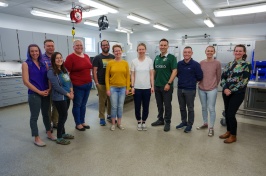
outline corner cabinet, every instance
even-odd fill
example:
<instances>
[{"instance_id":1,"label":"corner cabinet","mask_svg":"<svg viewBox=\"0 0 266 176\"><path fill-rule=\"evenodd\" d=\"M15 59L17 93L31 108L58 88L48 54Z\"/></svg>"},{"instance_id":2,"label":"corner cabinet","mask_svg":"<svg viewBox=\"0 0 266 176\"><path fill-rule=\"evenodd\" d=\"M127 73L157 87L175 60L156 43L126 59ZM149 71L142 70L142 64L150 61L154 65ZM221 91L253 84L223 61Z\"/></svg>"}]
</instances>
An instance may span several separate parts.
<instances>
[{"instance_id":1,"label":"corner cabinet","mask_svg":"<svg viewBox=\"0 0 266 176\"><path fill-rule=\"evenodd\" d=\"M0 60L3 61L20 61L19 52L18 42L17 35L17 30L13 29L0 28Z\"/></svg>"},{"instance_id":2,"label":"corner cabinet","mask_svg":"<svg viewBox=\"0 0 266 176\"><path fill-rule=\"evenodd\" d=\"M27 94L28 88L25 86L24 85L21 77L12 77L10 78L0 78L0 99L1 99L0 103L0 107L3 107L17 104L24 103L28 101L28 92Z\"/></svg>"}]
</instances>

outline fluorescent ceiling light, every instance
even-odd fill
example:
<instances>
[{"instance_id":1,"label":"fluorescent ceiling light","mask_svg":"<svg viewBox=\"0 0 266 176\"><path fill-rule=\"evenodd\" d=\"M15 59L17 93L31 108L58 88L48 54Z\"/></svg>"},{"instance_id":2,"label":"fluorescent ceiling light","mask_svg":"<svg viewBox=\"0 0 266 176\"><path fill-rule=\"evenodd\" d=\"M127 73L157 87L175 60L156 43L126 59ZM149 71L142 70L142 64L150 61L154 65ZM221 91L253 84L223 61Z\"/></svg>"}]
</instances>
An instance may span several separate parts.
<instances>
[{"instance_id":1,"label":"fluorescent ceiling light","mask_svg":"<svg viewBox=\"0 0 266 176\"><path fill-rule=\"evenodd\" d=\"M167 29L166 27L159 24L154 24L153 27L154 27L161 30L166 31L168 31L168 27Z\"/></svg>"},{"instance_id":2,"label":"fluorescent ceiling light","mask_svg":"<svg viewBox=\"0 0 266 176\"><path fill-rule=\"evenodd\" d=\"M4 7L8 7L8 3L2 2L0 2L0 6Z\"/></svg>"},{"instance_id":3,"label":"fluorescent ceiling light","mask_svg":"<svg viewBox=\"0 0 266 176\"><path fill-rule=\"evenodd\" d=\"M66 15L61 14L53 12L40 9L36 8L34 8L31 10L31 14L37 16L49 18L58 19L68 21L70 21L70 18L66 17Z\"/></svg>"},{"instance_id":4,"label":"fluorescent ceiling light","mask_svg":"<svg viewBox=\"0 0 266 176\"><path fill-rule=\"evenodd\" d=\"M87 20L83 23L86 25L94 26L95 27L99 27L97 22L92 21L88 20Z\"/></svg>"},{"instance_id":5,"label":"fluorescent ceiling light","mask_svg":"<svg viewBox=\"0 0 266 176\"><path fill-rule=\"evenodd\" d=\"M214 27L214 25L212 21L208 18L204 20L204 23L209 27Z\"/></svg>"},{"instance_id":6,"label":"fluorescent ceiling light","mask_svg":"<svg viewBox=\"0 0 266 176\"><path fill-rule=\"evenodd\" d=\"M112 13L118 13L118 12L117 8L109 6L109 5L98 2L97 2L90 0L79 0L79 2L84 4L90 6L106 11Z\"/></svg>"},{"instance_id":7,"label":"fluorescent ceiling light","mask_svg":"<svg viewBox=\"0 0 266 176\"><path fill-rule=\"evenodd\" d=\"M202 14L202 11L198 5L192 0L183 0L183 4L187 6L187 8L189 8L193 13L197 15L198 14Z\"/></svg>"},{"instance_id":8,"label":"fluorescent ceiling light","mask_svg":"<svg viewBox=\"0 0 266 176\"><path fill-rule=\"evenodd\" d=\"M126 17L128 18L135 21L145 24L149 24L150 22L147 20L143 18L137 16L133 14L130 14Z\"/></svg>"},{"instance_id":9,"label":"fluorescent ceiling light","mask_svg":"<svg viewBox=\"0 0 266 176\"><path fill-rule=\"evenodd\" d=\"M266 5L265 3L263 4L259 4L246 6L230 8L218 10L215 10L214 13L215 17L232 16L236 15L240 15L256 13L266 12Z\"/></svg>"},{"instance_id":10,"label":"fluorescent ceiling light","mask_svg":"<svg viewBox=\"0 0 266 176\"><path fill-rule=\"evenodd\" d=\"M124 28L118 28L120 29L115 29L115 31L125 33L131 33L132 35L133 31L132 30Z\"/></svg>"},{"instance_id":11,"label":"fluorescent ceiling light","mask_svg":"<svg viewBox=\"0 0 266 176\"><path fill-rule=\"evenodd\" d=\"M85 18L91 17L105 15L109 13L106 11L105 11L98 9L92 9L94 10L90 10L89 12L84 12L82 13L82 17Z\"/></svg>"}]
</instances>

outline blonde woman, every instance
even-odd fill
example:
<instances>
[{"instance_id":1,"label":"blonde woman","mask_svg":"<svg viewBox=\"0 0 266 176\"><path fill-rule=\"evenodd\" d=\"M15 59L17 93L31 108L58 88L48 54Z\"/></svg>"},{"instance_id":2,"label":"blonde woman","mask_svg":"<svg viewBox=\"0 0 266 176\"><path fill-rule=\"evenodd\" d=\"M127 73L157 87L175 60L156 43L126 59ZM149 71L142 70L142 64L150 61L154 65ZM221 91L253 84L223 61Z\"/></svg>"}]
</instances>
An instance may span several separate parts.
<instances>
[{"instance_id":1,"label":"blonde woman","mask_svg":"<svg viewBox=\"0 0 266 176\"><path fill-rule=\"evenodd\" d=\"M153 64L152 60L148 57L145 56L146 50L146 45L143 43L141 43L137 46L138 58L132 60L131 67L131 88L132 94L134 94L135 116L137 120L137 130L139 131L143 130L145 131L147 130L146 123L145 123L148 117L149 111L149 106L151 94L152 93L154 92L154 79L153 68ZM141 105L142 107L142 115L141 112Z\"/></svg>"},{"instance_id":2,"label":"blonde woman","mask_svg":"<svg viewBox=\"0 0 266 176\"><path fill-rule=\"evenodd\" d=\"M112 125L110 130L113 131L115 130L115 121L117 117L117 127L122 130L126 129L121 125L121 122L125 97L129 92L130 86L130 79L129 66L127 62L122 59L122 47L119 45L114 45L112 48L115 56L114 60L108 62L106 70L106 75L105 79L106 85L106 92L109 97L110 95L111 105L111 113Z\"/></svg>"}]
</instances>

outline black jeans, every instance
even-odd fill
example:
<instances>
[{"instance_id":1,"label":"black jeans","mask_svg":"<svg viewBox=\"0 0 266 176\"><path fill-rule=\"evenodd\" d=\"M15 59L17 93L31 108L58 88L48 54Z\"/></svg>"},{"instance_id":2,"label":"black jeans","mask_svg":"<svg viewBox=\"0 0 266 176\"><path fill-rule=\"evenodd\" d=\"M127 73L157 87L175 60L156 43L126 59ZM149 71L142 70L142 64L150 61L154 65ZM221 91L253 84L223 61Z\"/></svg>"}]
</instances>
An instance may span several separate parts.
<instances>
[{"instance_id":1,"label":"black jeans","mask_svg":"<svg viewBox=\"0 0 266 176\"><path fill-rule=\"evenodd\" d=\"M70 100L68 99L69 100L57 101L53 101L55 105L59 115L58 121L57 132L57 138L62 138L62 135L65 134L65 129L64 125L67 119L69 106L70 104Z\"/></svg>"},{"instance_id":2,"label":"black jeans","mask_svg":"<svg viewBox=\"0 0 266 176\"><path fill-rule=\"evenodd\" d=\"M178 98L180 110L181 115L181 119L182 123L187 123L188 126L192 126L194 122L194 102L196 94L196 90L192 90L178 89ZM187 111L188 108L188 113Z\"/></svg>"},{"instance_id":3,"label":"black jeans","mask_svg":"<svg viewBox=\"0 0 266 176\"><path fill-rule=\"evenodd\" d=\"M234 93L229 96L226 96L224 93L222 94L224 102L225 114L226 121L227 127L227 131L231 131L229 132L233 135L236 135L237 133L237 121L235 115L238 110L244 99L245 94L243 91L242 93L238 93L234 94Z\"/></svg>"},{"instance_id":4,"label":"black jeans","mask_svg":"<svg viewBox=\"0 0 266 176\"><path fill-rule=\"evenodd\" d=\"M146 121L147 118L149 113L149 106L151 94L151 89L135 89L134 100L135 110L135 114L137 121L143 120L141 121ZM141 116L141 105L142 107L142 119Z\"/></svg>"},{"instance_id":5,"label":"black jeans","mask_svg":"<svg viewBox=\"0 0 266 176\"><path fill-rule=\"evenodd\" d=\"M155 96L158 110L158 114L157 118L161 121L166 121L164 122L169 124L171 123L172 109L172 103L171 105L172 99L173 87L171 87L168 91L164 91L164 86L161 87L155 86Z\"/></svg>"}]
</instances>

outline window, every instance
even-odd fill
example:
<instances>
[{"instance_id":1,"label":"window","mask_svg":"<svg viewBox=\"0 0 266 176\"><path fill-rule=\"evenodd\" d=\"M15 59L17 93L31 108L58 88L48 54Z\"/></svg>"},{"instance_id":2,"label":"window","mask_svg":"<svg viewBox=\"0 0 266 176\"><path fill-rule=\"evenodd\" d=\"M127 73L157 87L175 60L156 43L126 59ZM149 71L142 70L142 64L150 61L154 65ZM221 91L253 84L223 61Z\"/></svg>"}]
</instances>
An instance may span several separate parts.
<instances>
[{"instance_id":1,"label":"window","mask_svg":"<svg viewBox=\"0 0 266 176\"><path fill-rule=\"evenodd\" d=\"M88 52L86 53L91 52L95 52L95 39L93 38L86 38L85 36L85 52Z\"/></svg>"}]
</instances>

